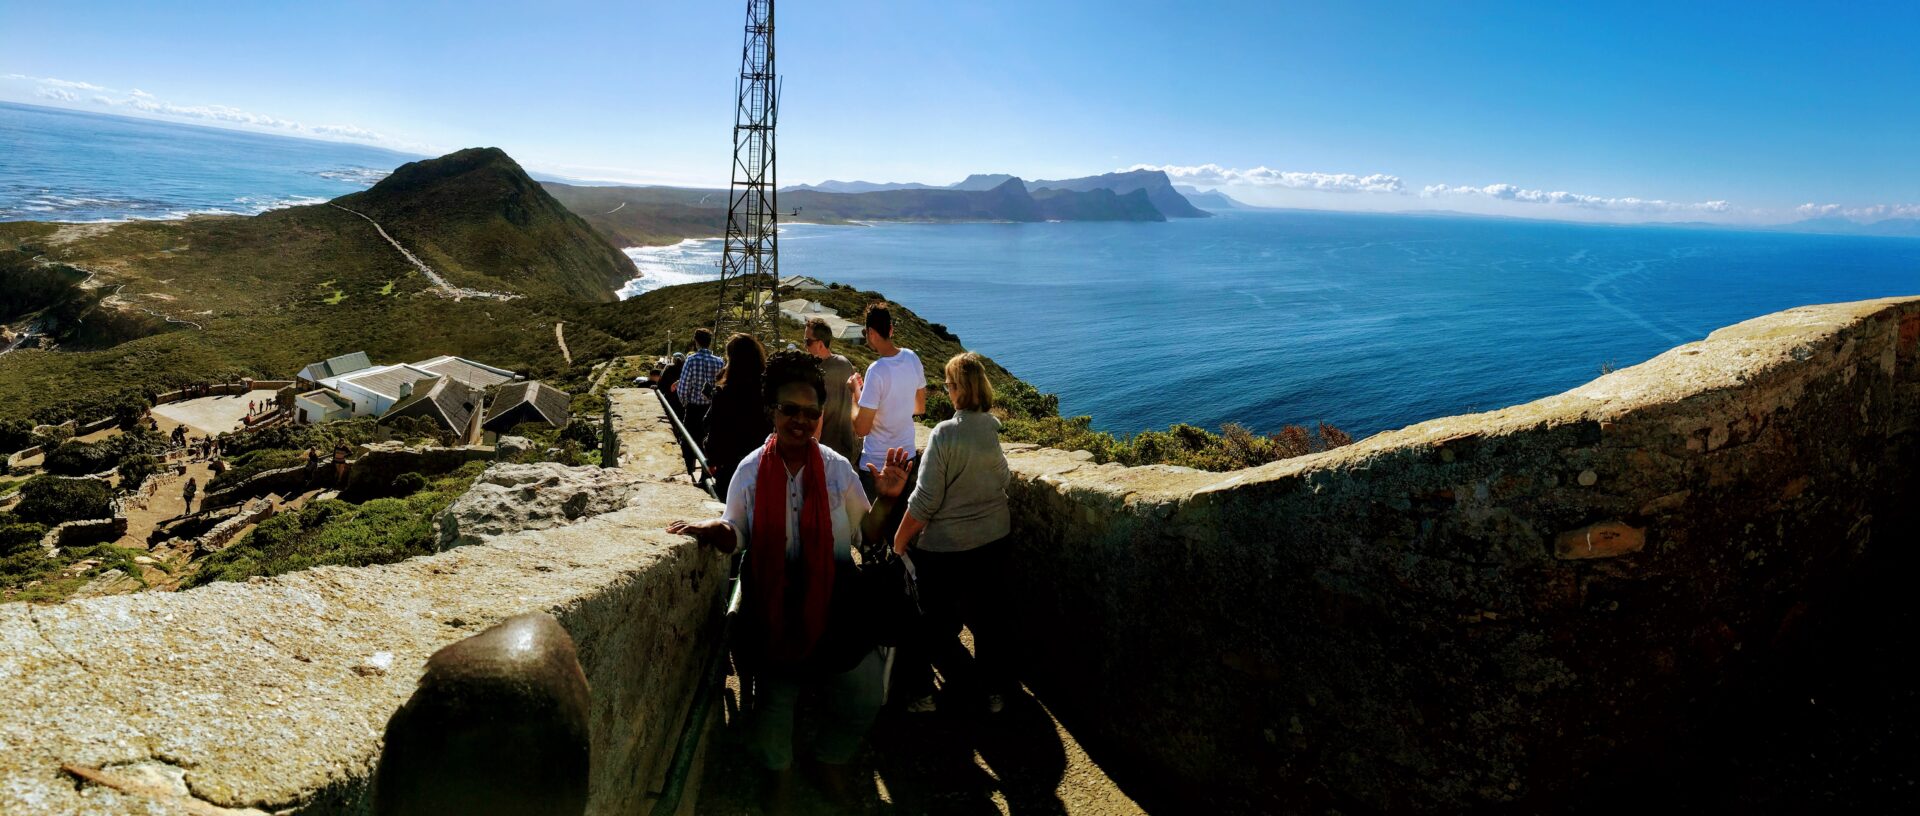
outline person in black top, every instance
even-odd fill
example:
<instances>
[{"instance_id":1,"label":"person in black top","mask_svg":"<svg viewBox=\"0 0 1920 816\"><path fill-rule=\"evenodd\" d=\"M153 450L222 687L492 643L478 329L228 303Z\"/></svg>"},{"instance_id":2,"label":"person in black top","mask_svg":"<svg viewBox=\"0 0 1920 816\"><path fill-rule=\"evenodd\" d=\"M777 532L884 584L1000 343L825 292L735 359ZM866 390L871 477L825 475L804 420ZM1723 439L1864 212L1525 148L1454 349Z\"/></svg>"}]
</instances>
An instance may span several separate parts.
<instances>
[{"instance_id":1,"label":"person in black top","mask_svg":"<svg viewBox=\"0 0 1920 816\"><path fill-rule=\"evenodd\" d=\"M737 467L747 454L764 444L772 429L772 423L761 401L762 380L765 370L766 352L758 340L749 334L735 333L728 341L725 349L727 361L717 380L706 424L707 432L701 446L712 469L719 495L724 497Z\"/></svg>"}]
</instances>

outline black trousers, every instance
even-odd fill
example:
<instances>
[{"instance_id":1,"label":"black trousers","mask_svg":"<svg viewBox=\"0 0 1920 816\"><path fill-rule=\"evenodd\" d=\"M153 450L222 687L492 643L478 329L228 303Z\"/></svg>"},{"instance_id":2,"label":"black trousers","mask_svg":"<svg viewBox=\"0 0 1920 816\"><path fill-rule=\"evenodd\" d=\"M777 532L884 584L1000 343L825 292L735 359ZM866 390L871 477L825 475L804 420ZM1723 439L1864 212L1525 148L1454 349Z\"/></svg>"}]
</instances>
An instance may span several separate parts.
<instances>
[{"instance_id":1,"label":"black trousers","mask_svg":"<svg viewBox=\"0 0 1920 816\"><path fill-rule=\"evenodd\" d=\"M697 446L706 437L706 417L710 404L683 404L682 420L688 432L691 444L683 442L682 449L690 471L695 465L693 454L693 446ZM725 496L720 497L723 501Z\"/></svg>"},{"instance_id":2,"label":"black trousers","mask_svg":"<svg viewBox=\"0 0 1920 816\"><path fill-rule=\"evenodd\" d=\"M1006 694L1018 688L1012 666L1003 587L1011 545L1010 536L965 552L912 551L923 614L919 630L902 645L896 662L893 699L910 702L931 692L933 685L930 665L940 670L946 694L964 700L991 694ZM958 637L963 625L973 633L974 650L971 656Z\"/></svg>"}]
</instances>

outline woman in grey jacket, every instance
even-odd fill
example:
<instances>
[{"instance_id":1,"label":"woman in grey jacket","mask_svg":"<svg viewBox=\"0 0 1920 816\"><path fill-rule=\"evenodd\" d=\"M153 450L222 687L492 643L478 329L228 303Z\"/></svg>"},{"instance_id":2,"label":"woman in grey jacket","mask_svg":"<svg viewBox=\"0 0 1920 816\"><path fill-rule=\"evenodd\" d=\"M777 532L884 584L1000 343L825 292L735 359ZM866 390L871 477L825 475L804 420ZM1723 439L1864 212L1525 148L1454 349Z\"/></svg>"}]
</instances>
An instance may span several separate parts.
<instances>
[{"instance_id":1,"label":"woman in grey jacket","mask_svg":"<svg viewBox=\"0 0 1920 816\"><path fill-rule=\"evenodd\" d=\"M955 416L937 425L921 458L917 481L892 547L902 555L912 546L912 560L918 579L924 627L914 650L941 670L950 703L959 695L983 701L990 711L1001 711L1006 695L1016 688L1004 653L1007 643L1000 589L1009 547L1010 516L1006 488L1011 474L998 437L1000 422L989 413L994 397L981 357L971 352L953 356L944 367L946 390L956 409ZM930 678L901 678L907 693L930 690ZM973 632L977 663L962 644L958 635L963 624ZM930 694L916 695L908 711L930 711L935 707ZM926 664L909 659L901 665L909 670Z\"/></svg>"}]
</instances>

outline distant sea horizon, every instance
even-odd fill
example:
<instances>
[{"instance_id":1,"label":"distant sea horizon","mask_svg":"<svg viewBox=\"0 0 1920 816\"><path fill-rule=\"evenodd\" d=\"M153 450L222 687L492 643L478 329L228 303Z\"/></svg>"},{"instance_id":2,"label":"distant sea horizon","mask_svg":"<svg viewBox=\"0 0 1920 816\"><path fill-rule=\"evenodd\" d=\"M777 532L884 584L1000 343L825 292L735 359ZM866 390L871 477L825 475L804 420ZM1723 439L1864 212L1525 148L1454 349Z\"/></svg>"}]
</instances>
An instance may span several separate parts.
<instances>
[{"instance_id":1,"label":"distant sea horizon","mask_svg":"<svg viewBox=\"0 0 1920 816\"><path fill-rule=\"evenodd\" d=\"M1118 222L808 225L783 226L780 271L877 290L947 328L1039 389L1061 395L1063 413L1091 415L1097 428L1124 434L1185 422L1213 429L1232 421L1267 434L1286 424L1326 421L1359 436L1459 413L1496 409L1555 394L1742 320L1800 305L1920 293L1920 240L1667 225L1622 226L1437 214L1377 214L1298 210L1237 210L1163 223ZM119 221L216 213L250 214L360 191L414 156L369 146L233 131L0 102L0 221ZM641 274L620 295L716 277L720 240L693 239L669 246L626 249Z\"/></svg>"},{"instance_id":2,"label":"distant sea horizon","mask_svg":"<svg viewBox=\"0 0 1920 816\"><path fill-rule=\"evenodd\" d=\"M1744 320L1795 306L1920 294L1920 240L1659 225L1629 226L1420 214L1349 213L1299 210L1236 210L1163 223L1112 222L818 225L782 226L780 271L877 291L947 328L1039 389L1060 395L1063 415L1091 415L1096 428L1124 435L1184 422L1212 429L1232 421L1260 433L1325 421L1359 437L1450 415L1498 409L1557 394ZM720 239L691 239L671 246L626 249L643 275L622 289L621 296L717 277Z\"/></svg>"}]
</instances>

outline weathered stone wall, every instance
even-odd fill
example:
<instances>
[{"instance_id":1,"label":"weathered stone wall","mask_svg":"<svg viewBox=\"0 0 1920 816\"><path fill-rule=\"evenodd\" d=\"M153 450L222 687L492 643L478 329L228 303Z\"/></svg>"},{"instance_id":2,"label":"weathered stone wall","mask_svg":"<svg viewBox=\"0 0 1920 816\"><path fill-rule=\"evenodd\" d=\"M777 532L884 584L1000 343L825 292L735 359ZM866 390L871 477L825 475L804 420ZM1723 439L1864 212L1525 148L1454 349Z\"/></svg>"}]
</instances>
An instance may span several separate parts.
<instances>
[{"instance_id":1,"label":"weathered stone wall","mask_svg":"<svg viewBox=\"0 0 1920 816\"><path fill-rule=\"evenodd\" d=\"M0 605L0 813L173 813L177 809L91 785L80 787L59 769L63 763L122 770L136 766L182 777L194 797L216 805L314 813L363 813L385 721L410 694L427 657L435 650L520 612L549 610L574 638L593 693L592 814L633 813L648 807L677 743L695 678L714 647L712 622L726 574L724 560L663 529L672 519L711 516L718 508L691 486L668 483L636 460L627 469L654 478L625 509L554 529L522 533L391 565L361 568L321 568L245 583L37 605ZM628 426L644 449L660 427L630 416Z\"/></svg>"},{"instance_id":2,"label":"weathered stone wall","mask_svg":"<svg viewBox=\"0 0 1920 816\"><path fill-rule=\"evenodd\" d=\"M1463 809L1501 803L1547 806L1595 765L1636 751L1689 722L1690 703L1770 653L1783 632L1821 612L1829 592L1875 548L1906 546L1914 536L1909 490L1920 454L1913 431L1920 416L1920 299L1805 307L1751 320L1557 396L1491 413L1434 420L1321 454L1228 474L1094 465L1073 454L1011 446L1018 545L1007 601L1023 624L1025 673L1042 697L1102 762L1149 780L1173 803L1230 811Z\"/></svg>"}]
</instances>

